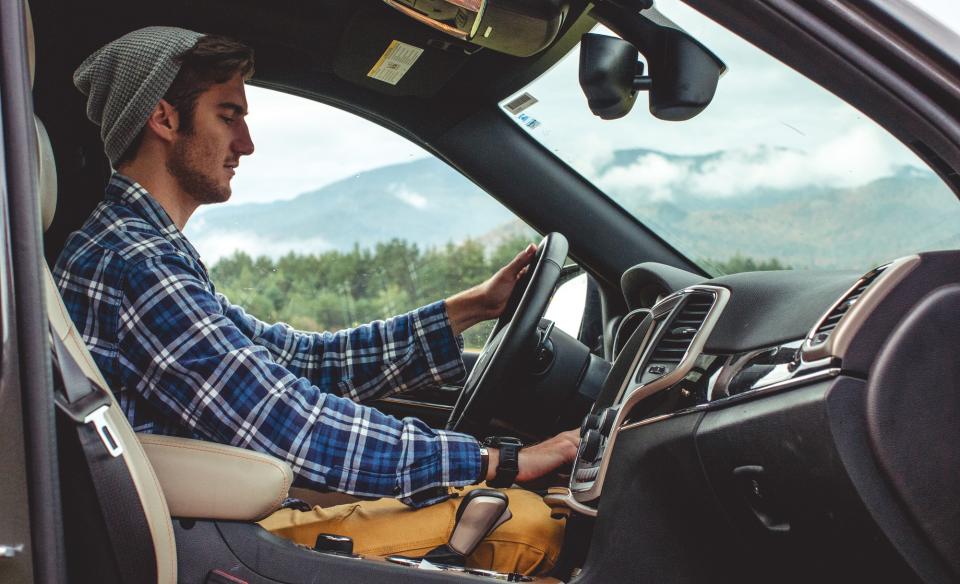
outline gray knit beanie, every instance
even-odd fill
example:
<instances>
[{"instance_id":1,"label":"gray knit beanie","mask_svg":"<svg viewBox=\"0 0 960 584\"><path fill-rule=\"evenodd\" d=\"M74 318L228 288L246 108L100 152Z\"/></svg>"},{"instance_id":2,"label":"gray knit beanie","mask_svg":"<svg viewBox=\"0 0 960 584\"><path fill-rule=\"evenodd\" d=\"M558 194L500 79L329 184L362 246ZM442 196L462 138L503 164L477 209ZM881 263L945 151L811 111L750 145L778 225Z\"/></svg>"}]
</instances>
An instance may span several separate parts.
<instances>
[{"instance_id":1,"label":"gray knit beanie","mask_svg":"<svg viewBox=\"0 0 960 584\"><path fill-rule=\"evenodd\" d=\"M87 117L101 128L101 135L107 156L113 166L145 125L150 114L171 85L180 69L179 57L193 46L205 35L179 28L169 27L147 27L129 33L103 47L88 57L74 72L73 80L76 87L87 97Z\"/></svg>"}]
</instances>

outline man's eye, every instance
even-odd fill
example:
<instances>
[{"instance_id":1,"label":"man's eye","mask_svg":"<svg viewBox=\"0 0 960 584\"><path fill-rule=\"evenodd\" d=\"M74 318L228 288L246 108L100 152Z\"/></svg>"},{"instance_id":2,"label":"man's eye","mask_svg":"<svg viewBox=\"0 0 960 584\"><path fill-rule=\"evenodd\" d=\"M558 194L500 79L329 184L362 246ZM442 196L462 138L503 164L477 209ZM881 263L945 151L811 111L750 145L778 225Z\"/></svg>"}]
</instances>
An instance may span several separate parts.
<instances>
[{"instance_id":1,"label":"man's eye","mask_svg":"<svg viewBox=\"0 0 960 584\"><path fill-rule=\"evenodd\" d=\"M234 118L227 116L221 116L222 120L227 124L232 124L235 120Z\"/></svg>"}]
</instances>

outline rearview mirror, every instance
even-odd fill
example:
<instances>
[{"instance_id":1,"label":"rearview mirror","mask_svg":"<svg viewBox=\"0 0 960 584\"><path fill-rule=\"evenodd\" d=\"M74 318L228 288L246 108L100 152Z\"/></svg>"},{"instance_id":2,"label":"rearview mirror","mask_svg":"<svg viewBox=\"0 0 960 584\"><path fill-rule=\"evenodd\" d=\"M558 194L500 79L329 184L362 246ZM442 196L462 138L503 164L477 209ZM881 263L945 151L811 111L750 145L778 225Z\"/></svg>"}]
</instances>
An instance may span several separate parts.
<instances>
[{"instance_id":1,"label":"rearview mirror","mask_svg":"<svg viewBox=\"0 0 960 584\"><path fill-rule=\"evenodd\" d=\"M635 34L634 43L608 36L588 33L582 37L580 56L580 83L592 112L603 119L614 119L625 116L632 108L639 91L650 91L649 106L651 114L660 119L671 121L687 120L702 112L713 99L720 78L726 69L725 63L682 29L656 24L640 16L642 22L629 30ZM639 60L640 52L645 56L649 67L649 75L644 75L644 65Z\"/></svg>"}]
</instances>

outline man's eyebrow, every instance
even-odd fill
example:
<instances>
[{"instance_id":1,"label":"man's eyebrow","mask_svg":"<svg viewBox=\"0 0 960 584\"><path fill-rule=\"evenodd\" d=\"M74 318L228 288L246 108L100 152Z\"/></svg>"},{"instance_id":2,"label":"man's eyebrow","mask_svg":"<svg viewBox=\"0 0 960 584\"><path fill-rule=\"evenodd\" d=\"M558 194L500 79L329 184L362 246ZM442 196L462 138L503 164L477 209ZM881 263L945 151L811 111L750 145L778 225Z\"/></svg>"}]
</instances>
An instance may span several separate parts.
<instances>
[{"instance_id":1,"label":"man's eyebrow","mask_svg":"<svg viewBox=\"0 0 960 584\"><path fill-rule=\"evenodd\" d=\"M235 115L244 116L248 113L245 108L241 105L236 103L230 102L223 102L217 105L219 108L232 110Z\"/></svg>"}]
</instances>

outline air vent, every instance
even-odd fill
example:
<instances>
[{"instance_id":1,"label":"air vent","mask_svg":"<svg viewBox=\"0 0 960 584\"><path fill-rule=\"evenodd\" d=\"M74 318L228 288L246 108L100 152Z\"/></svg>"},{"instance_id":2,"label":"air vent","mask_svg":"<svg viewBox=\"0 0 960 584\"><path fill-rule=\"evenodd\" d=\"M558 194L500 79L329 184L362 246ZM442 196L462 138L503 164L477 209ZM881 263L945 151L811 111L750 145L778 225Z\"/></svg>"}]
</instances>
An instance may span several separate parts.
<instances>
[{"instance_id":1,"label":"air vent","mask_svg":"<svg viewBox=\"0 0 960 584\"><path fill-rule=\"evenodd\" d=\"M863 276L855 288L846 294L826 316L810 337L810 346L820 345L827 341L831 333L836 327L845 314L851 309L867 290L889 266L885 265L875 269Z\"/></svg>"},{"instance_id":2,"label":"air vent","mask_svg":"<svg viewBox=\"0 0 960 584\"><path fill-rule=\"evenodd\" d=\"M714 294L702 292L696 292L689 295L680 310L669 324L667 329L659 340L650 357L649 363L668 364L679 364L692 342L694 337L702 326L714 302Z\"/></svg>"}]
</instances>

